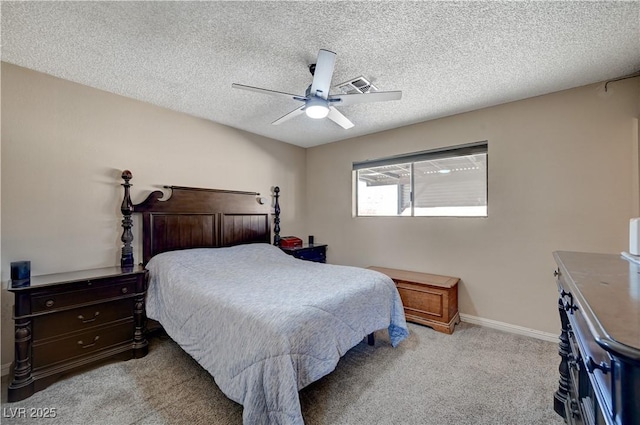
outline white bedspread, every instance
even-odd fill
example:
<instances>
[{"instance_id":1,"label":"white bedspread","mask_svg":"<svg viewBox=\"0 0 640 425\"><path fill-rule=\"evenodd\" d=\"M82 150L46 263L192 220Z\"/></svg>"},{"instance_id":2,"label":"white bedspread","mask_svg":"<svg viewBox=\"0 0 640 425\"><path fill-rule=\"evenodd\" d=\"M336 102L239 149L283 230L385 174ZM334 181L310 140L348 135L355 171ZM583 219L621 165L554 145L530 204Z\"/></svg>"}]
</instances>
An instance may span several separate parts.
<instances>
[{"instance_id":1,"label":"white bedspread","mask_svg":"<svg viewBox=\"0 0 640 425\"><path fill-rule=\"evenodd\" d=\"M220 389L231 399L243 405L243 425L264 424L303 424L298 394L299 390L334 370L340 357L374 331L388 328L393 347L408 336L402 304L393 281L382 273L360 268L314 263L293 258L276 247L266 244L249 244L229 248L199 249L168 252L155 256L147 265L150 277L146 308L148 317L160 322L170 337L176 342L213 376Z\"/></svg>"}]
</instances>

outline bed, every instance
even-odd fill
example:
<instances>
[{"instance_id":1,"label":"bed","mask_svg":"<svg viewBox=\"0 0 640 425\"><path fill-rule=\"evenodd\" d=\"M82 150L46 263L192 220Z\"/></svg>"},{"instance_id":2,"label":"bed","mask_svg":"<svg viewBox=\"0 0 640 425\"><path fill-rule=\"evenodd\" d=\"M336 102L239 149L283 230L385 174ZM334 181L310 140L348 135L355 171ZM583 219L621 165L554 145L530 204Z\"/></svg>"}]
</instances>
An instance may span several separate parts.
<instances>
[{"instance_id":1,"label":"bed","mask_svg":"<svg viewBox=\"0 0 640 425\"><path fill-rule=\"evenodd\" d=\"M381 273L360 268L316 263L295 259L271 244L271 206L258 193L175 187L166 187L172 192L168 200L161 200L164 192L154 191L141 204L131 205L129 190L131 175L123 173L125 192L123 203L123 268L133 264L131 226L131 213L142 214L144 264L149 272L149 284L146 300L146 316L161 324L168 335L209 372L226 396L243 405L243 424L304 424L297 391L334 370L341 356L375 331L387 329L393 346L399 344L408 334L401 301L393 281ZM279 209L277 189L275 200L275 240L279 237Z\"/></svg>"}]
</instances>

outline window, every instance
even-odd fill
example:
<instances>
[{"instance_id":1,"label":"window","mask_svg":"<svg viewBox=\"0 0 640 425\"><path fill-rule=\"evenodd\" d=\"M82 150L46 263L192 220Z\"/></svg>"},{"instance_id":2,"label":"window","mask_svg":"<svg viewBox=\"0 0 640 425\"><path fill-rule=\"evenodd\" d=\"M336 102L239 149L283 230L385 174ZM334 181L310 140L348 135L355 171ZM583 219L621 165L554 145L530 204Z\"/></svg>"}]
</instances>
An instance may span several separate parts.
<instances>
[{"instance_id":1,"label":"window","mask_svg":"<svg viewBox=\"0 0 640 425\"><path fill-rule=\"evenodd\" d=\"M487 217L487 158L488 146L487 142L478 143L442 149L412 153L393 157L353 163L353 170L355 183L355 208L357 216L462 216Z\"/></svg>"}]
</instances>

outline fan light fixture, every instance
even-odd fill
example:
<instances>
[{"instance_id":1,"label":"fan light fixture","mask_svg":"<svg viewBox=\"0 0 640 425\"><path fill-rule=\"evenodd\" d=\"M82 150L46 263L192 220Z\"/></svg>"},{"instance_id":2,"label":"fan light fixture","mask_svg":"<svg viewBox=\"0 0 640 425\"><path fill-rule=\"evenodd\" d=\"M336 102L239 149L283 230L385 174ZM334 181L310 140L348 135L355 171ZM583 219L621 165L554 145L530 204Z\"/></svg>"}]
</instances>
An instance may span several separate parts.
<instances>
[{"instance_id":1,"label":"fan light fixture","mask_svg":"<svg viewBox=\"0 0 640 425\"><path fill-rule=\"evenodd\" d=\"M323 99L314 98L310 98L307 102L305 109L306 115L311 118L318 119L325 118L329 113L329 109L326 103Z\"/></svg>"}]
</instances>

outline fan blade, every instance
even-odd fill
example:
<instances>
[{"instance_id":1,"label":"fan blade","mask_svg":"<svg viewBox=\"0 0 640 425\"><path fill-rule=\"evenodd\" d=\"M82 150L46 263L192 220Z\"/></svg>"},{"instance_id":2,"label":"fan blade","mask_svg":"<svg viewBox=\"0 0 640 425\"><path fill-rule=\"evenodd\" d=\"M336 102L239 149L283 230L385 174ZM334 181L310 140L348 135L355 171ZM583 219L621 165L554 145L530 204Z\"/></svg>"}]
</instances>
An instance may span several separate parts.
<instances>
[{"instance_id":1,"label":"fan blade","mask_svg":"<svg viewBox=\"0 0 640 425\"><path fill-rule=\"evenodd\" d=\"M333 95L328 98L332 105L338 105L342 106L362 103L397 100L401 99L402 95L402 91L387 91L385 92L376 92L356 94Z\"/></svg>"},{"instance_id":2,"label":"fan blade","mask_svg":"<svg viewBox=\"0 0 640 425\"><path fill-rule=\"evenodd\" d=\"M239 84L233 82L232 88L247 90L270 95L274 95L284 97L291 99L303 101L306 100L306 97L288 93L276 91L260 88Z\"/></svg>"},{"instance_id":3,"label":"fan blade","mask_svg":"<svg viewBox=\"0 0 640 425\"><path fill-rule=\"evenodd\" d=\"M329 106L329 113L327 117L345 129L351 129L355 125L333 106Z\"/></svg>"},{"instance_id":4,"label":"fan blade","mask_svg":"<svg viewBox=\"0 0 640 425\"><path fill-rule=\"evenodd\" d=\"M331 81L334 69L336 53L327 50L321 49L318 54L317 60L315 68L313 82L312 82L310 94L312 95L316 95L326 100L329 95Z\"/></svg>"},{"instance_id":5,"label":"fan blade","mask_svg":"<svg viewBox=\"0 0 640 425\"><path fill-rule=\"evenodd\" d=\"M279 124L299 115L303 113L306 106L306 104L292 111L281 117L273 122L272 121L272 125L279 125Z\"/></svg>"}]
</instances>

